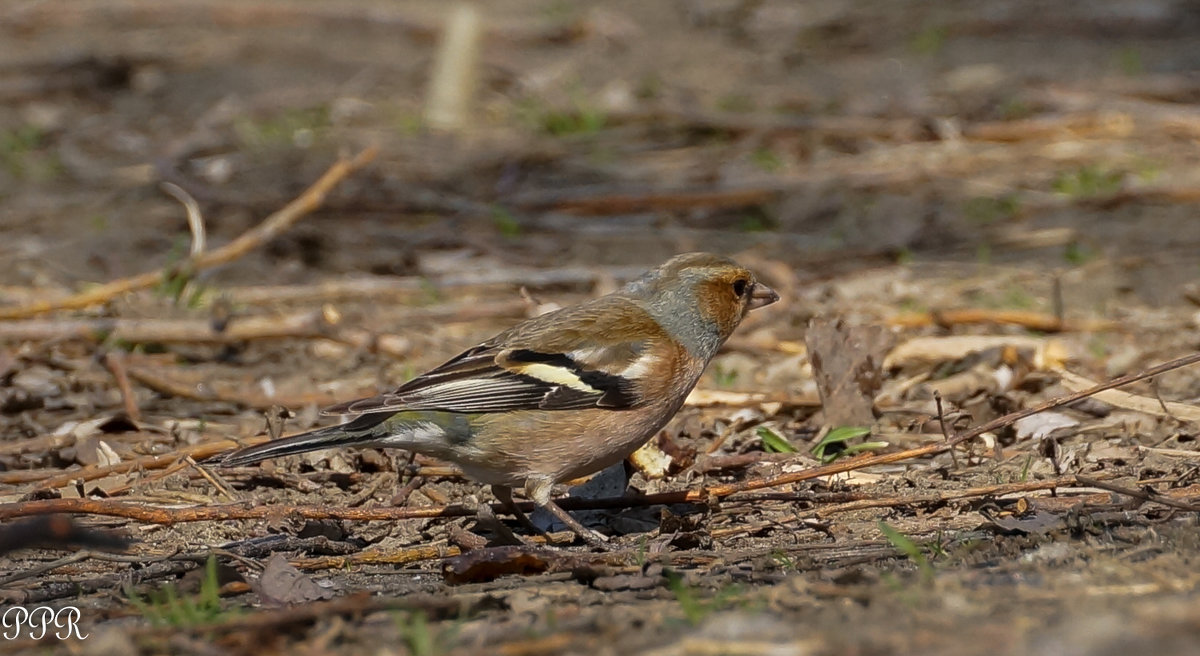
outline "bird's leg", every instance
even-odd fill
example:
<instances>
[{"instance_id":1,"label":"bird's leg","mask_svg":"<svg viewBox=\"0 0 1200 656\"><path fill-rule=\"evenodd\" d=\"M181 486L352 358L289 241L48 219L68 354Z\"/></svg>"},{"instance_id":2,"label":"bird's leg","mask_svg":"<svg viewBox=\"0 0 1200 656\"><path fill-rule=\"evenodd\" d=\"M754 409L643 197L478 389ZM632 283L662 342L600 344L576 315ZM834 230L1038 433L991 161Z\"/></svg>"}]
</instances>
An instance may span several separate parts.
<instances>
[{"instance_id":1,"label":"bird's leg","mask_svg":"<svg viewBox=\"0 0 1200 656\"><path fill-rule=\"evenodd\" d=\"M545 509L569 528L593 548L601 550L608 550L607 537L596 532L584 526L554 502L551 497L553 481L549 479L530 479L524 484L526 495L540 507Z\"/></svg>"},{"instance_id":2,"label":"bird's leg","mask_svg":"<svg viewBox=\"0 0 1200 656\"><path fill-rule=\"evenodd\" d=\"M500 485L494 485L490 487L493 494L497 499L517 520L525 529L535 534L547 537L546 532L535 525L522 510L518 507L513 499L511 487Z\"/></svg>"}]
</instances>

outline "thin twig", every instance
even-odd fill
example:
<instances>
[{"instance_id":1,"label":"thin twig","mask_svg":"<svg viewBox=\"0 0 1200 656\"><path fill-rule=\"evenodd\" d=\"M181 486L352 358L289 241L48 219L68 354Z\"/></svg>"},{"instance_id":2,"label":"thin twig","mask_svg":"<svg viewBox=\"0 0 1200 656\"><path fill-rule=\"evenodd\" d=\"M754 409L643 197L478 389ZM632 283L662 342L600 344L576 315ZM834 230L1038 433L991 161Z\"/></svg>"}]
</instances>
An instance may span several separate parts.
<instances>
[{"instance_id":1,"label":"thin twig","mask_svg":"<svg viewBox=\"0 0 1200 656\"><path fill-rule=\"evenodd\" d=\"M936 406L938 419L944 439L948 443L952 440L948 429L943 407L943 400L940 391L935 389L933 393ZM955 451L952 446L949 451L951 456L953 465L956 471L959 467Z\"/></svg>"},{"instance_id":2,"label":"thin twig","mask_svg":"<svg viewBox=\"0 0 1200 656\"><path fill-rule=\"evenodd\" d=\"M239 501L238 497L224 481L216 474L198 463L192 457L188 456L184 460L217 490L230 501Z\"/></svg>"},{"instance_id":3,"label":"thin twig","mask_svg":"<svg viewBox=\"0 0 1200 656\"><path fill-rule=\"evenodd\" d=\"M348 175L369 163L376 155L379 149L372 147L363 151L353 158L338 160L326 173L294 200L268 217L262 222L222 247L199 254L180 263L179 268L193 273L236 260L252 250L276 238L298 220L320 206L329 192ZM78 309L104 303L122 294L153 287L162 281L163 270L154 270L94 287L86 291L60 299L41 301L18 307L0 307L0 319L14 319L25 318L63 309Z\"/></svg>"},{"instance_id":4,"label":"thin twig","mask_svg":"<svg viewBox=\"0 0 1200 656\"><path fill-rule=\"evenodd\" d=\"M42 565L26 570L18 571L6 576L0 577L0 586L7 585L25 579L39 576L43 574L64 566L76 563L89 559L92 555L90 551L86 550L80 550L80 551Z\"/></svg>"},{"instance_id":5,"label":"thin twig","mask_svg":"<svg viewBox=\"0 0 1200 656\"><path fill-rule=\"evenodd\" d=\"M170 182L163 182L159 185L162 190L181 202L185 208L189 229L192 235L192 241L189 254L193 259L204 252L206 247L206 232L204 220L199 206L193 197L185 190L177 184Z\"/></svg>"},{"instance_id":6,"label":"thin twig","mask_svg":"<svg viewBox=\"0 0 1200 656\"><path fill-rule=\"evenodd\" d=\"M224 402L242 407L266 410L278 406L302 407L308 405L328 405L335 401L328 394L317 392L302 393L285 397L279 395L268 396L254 389L221 389L215 386L202 383L176 380L162 371L145 367L129 367L128 372L130 377L146 387L165 395L208 402Z\"/></svg>"},{"instance_id":7,"label":"thin twig","mask_svg":"<svg viewBox=\"0 0 1200 656\"><path fill-rule=\"evenodd\" d=\"M1031 311L980 309L958 309L896 315L888 320L890 325L904 327L913 327L936 326L946 327L968 324L999 324L1016 325L1030 329L1049 333L1062 332L1080 332L1112 330L1117 327L1116 322L1105 320L1096 320L1064 321L1061 316Z\"/></svg>"},{"instance_id":8,"label":"thin twig","mask_svg":"<svg viewBox=\"0 0 1200 656\"><path fill-rule=\"evenodd\" d=\"M370 549L345 556L329 556L309 558L301 558L289 561L295 567L308 570L327 569L341 569L355 565L400 565L460 555L462 550L457 547L448 545L444 546L420 546L395 550Z\"/></svg>"},{"instance_id":9,"label":"thin twig","mask_svg":"<svg viewBox=\"0 0 1200 656\"><path fill-rule=\"evenodd\" d=\"M254 340L297 339L328 339L359 347L375 342L389 355L407 355L410 339L400 335L377 334L360 328L340 328L337 313L319 310L305 310L278 316L238 316L223 323L218 330L211 319L104 318L82 319L30 319L0 323L0 341L53 340L75 339L96 342L111 340L134 344L235 344ZM491 319L521 318L525 316L525 304L520 298L492 302L473 301L407 309L390 323L394 326L409 326L435 322L441 325Z\"/></svg>"},{"instance_id":10,"label":"thin twig","mask_svg":"<svg viewBox=\"0 0 1200 656\"><path fill-rule=\"evenodd\" d=\"M1074 485L1080 482L1075 476L1064 476L1051 480L989 485L957 490L951 490L906 496L898 495L857 500L812 509L803 515L824 518L830 515L877 507L901 507L907 505L919 505L981 497L993 497L1005 495L1057 489Z\"/></svg>"},{"instance_id":11,"label":"thin twig","mask_svg":"<svg viewBox=\"0 0 1200 656\"><path fill-rule=\"evenodd\" d=\"M1170 507L1193 512L1200 512L1200 506L1176 500L1158 493L1152 494L1133 488L1127 487L1090 477L1076 476L1076 480L1081 484L1098 488L1139 499L1147 502L1158 503Z\"/></svg>"},{"instance_id":12,"label":"thin twig","mask_svg":"<svg viewBox=\"0 0 1200 656\"><path fill-rule=\"evenodd\" d=\"M191 458L184 458L162 469L146 476L144 471L138 473L139 475L128 483L114 487L105 488L104 493L109 497L114 497L123 495L135 489L144 487L148 484L168 477L190 466Z\"/></svg>"},{"instance_id":13,"label":"thin twig","mask_svg":"<svg viewBox=\"0 0 1200 656\"><path fill-rule=\"evenodd\" d=\"M113 375L121 395L125 411L130 420L136 423L141 422L141 416L135 393L132 389L124 362L124 356L119 353L110 351L104 355L103 361L105 366Z\"/></svg>"},{"instance_id":14,"label":"thin twig","mask_svg":"<svg viewBox=\"0 0 1200 656\"><path fill-rule=\"evenodd\" d=\"M220 440L191 446L169 453L159 455L145 456L111 465L89 465L73 471L50 470L16 471L0 472L0 484L22 484L34 482L40 483L39 487L47 489L57 488L78 481L83 482L119 474L168 468L189 456L201 461L211 456L244 445L239 442L231 440Z\"/></svg>"},{"instance_id":15,"label":"thin twig","mask_svg":"<svg viewBox=\"0 0 1200 656\"><path fill-rule=\"evenodd\" d=\"M268 340L284 338L321 338L332 334L334 326L324 312L308 310L280 316L260 316L238 317L227 322L221 330L215 329L210 319L101 318L95 319L37 319L0 323L0 340L49 340L78 339L96 342L112 340L133 344L151 343L156 344L186 343L191 344L228 344L256 340Z\"/></svg>"},{"instance_id":16,"label":"thin twig","mask_svg":"<svg viewBox=\"0 0 1200 656\"><path fill-rule=\"evenodd\" d=\"M649 191L642 193L622 193L616 190L584 194L557 191L526 195L512 199L512 204L525 211L538 212L551 210L578 215L621 215L641 212L683 210L698 208L733 208L767 204L782 193L776 188L739 188L727 190L697 189L672 191Z\"/></svg>"}]
</instances>

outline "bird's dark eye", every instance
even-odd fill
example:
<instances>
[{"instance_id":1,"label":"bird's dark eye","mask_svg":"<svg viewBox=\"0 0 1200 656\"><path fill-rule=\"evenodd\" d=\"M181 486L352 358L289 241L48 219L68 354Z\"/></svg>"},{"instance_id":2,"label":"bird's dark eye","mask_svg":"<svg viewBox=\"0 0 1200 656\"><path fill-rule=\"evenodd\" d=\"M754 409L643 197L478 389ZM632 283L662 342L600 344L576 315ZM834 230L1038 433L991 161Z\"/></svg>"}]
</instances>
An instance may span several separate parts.
<instances>
[{"instance_id":1,"label":"bird's dark eye","mask_svg":"<svg viewBox=\"0 0 1200 656\"><path fill-rule=\"evenodd\" d=\"M749 282L745 279L738 279L733 282L733 290L738 297L741 297L745 295L749 287Z\"/></svg>"}]
</instances>

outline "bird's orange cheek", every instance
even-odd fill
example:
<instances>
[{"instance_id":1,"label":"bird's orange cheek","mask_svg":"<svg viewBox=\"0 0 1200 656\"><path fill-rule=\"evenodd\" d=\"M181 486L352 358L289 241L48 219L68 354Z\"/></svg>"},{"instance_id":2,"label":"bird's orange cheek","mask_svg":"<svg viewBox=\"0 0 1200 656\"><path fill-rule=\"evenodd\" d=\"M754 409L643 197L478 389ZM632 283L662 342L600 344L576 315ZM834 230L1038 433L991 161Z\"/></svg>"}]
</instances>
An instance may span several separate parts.
<instances>
[{"instance_id":1,"label":"bird's orange cheek","mask_svg":"<svg viewBox=\"0 0 1200 656\"><path fill-rule=\"evenodd\" d=\"M740 304L731 295L731 291L722 284L710 282L706 284L699 297L704 316L712 319L724 329L734 322L735 324L741 310Z\"/></svg>"}]
</instances>

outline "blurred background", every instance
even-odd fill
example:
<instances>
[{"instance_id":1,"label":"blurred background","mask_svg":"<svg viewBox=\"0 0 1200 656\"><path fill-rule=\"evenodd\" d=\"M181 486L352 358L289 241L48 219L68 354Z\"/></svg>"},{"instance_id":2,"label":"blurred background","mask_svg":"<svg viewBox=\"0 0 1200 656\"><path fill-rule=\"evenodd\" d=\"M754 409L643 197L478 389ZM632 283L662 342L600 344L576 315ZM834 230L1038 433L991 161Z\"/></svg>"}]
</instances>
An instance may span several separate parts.
<instances>
[{"instance_id":1,"label":"blurred background","mask_svg":"<svg viewBox=\"0 0 1200 656\"><path fill-rule=\"evenodd\" d=\"M223 243L251 227L317 177L338 154L378 143L381 156L284 237L214 274L217 281L305 282L328 274L433 275L465 267L600 265L650 266L681 250L703 249L771 258L806 278L916 261L1031 264L1044 270L1094 265L1098 258L1133 257L1120 272L1107 271L1103 298L1122 293L1152 304L1178 299L1178 286L1196 277L1200 227L1193 214L1199 195L1200 8L1178 0L1124 0L1076 3L999 0L926 3L747 0L612 1L508 0L478 4L454 47L465 52L465 63L444 73L450 107L434 107L440 42L456 6L445 2L115 1L7 2L0 15L0 237L0 283L60 290L164 265L190 241L182 208L156 186L163 179L177 183L201 204L211 244Z\"/></svg>"}]
</instances>

